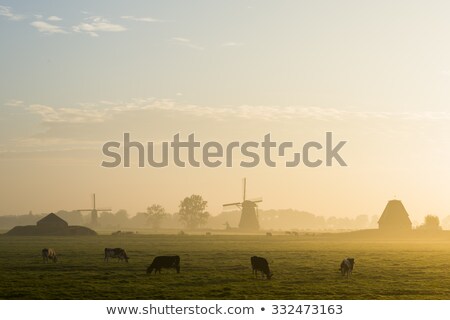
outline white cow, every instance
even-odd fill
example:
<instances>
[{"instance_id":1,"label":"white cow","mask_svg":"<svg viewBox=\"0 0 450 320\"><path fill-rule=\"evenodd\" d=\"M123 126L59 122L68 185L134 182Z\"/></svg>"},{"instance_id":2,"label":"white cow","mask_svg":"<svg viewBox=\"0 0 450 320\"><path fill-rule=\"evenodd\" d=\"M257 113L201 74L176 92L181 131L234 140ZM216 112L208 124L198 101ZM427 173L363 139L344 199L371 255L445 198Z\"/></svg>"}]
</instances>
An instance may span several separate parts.
<instances>
[{"instance_id":1,"label":"white cow","mask_svg":"<svg viewBox=\"0 0 450 320\"><path fill-rule=\"evenodd\" d=\"M55 250L51 248L45 248L43 249L42 250L42 255L43 261L44 263L48 263L49 260L52 260L55 264L57 261L57 255Z\"/></svg>"}]
</instances>

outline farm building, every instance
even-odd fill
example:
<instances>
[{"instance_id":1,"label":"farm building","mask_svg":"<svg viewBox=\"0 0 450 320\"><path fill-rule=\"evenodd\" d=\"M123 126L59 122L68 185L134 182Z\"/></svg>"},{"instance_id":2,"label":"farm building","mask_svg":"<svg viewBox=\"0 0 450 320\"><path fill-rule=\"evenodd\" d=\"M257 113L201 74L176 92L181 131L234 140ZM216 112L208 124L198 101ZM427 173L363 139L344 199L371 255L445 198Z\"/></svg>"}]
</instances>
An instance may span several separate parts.
<instances>
[{"instance_id":1,"label":"farm building","mask_svg":"<svg viewBox=\"0 0 450 320\"><path fill-rule=\"evenodd\" d=\"M405 208L400 200L390 200L386 206L378 222L380 232L381 231L397 232L412 231L412 224L408 214Z\"/></svg>"},{"instance_id":2,"label":"farm building","mask_svg":"<svg viewBox=\"0 0 450 320\"><path fill-rule=\"evenodd\" d=\"M68 223L64 220L59 217L55 214L51 213L46 216L38 221L37 222L37 228L41 229L42 230L53 230L64 229L68 228Z\"/></svg>"},{"instance_id":3,"label":"farm building","mask_svg":"<svg viewBox=\"0 0 450 320\"><path fill-rule=\"evenodd\" d=\"M91 235L96 235L96 232L86 227L80 226L69 226L67 222L59 217L55 213L51 213L46 216L37 222L36 226L32 225L26 226L17 226L12 229L6 233L6 235L21 236L68 236Z\"/></svg>"}]
</instances>

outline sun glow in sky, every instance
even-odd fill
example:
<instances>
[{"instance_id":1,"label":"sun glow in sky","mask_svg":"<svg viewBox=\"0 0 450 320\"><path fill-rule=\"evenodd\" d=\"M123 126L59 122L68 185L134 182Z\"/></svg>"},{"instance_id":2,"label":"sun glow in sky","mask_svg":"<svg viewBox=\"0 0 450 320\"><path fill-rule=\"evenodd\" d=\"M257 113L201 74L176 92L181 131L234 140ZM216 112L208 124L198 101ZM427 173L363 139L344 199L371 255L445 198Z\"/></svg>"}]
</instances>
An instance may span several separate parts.
<instances>
[{"instance_id":1,"label":"sun glow in sky","mask_svg":"<svg viewBox=\"0 0 450 320\"><path fill-rule=\"evenodd\" d=\"M326 216L380 215L387 201L395 197L402 200L412 219L421 220L427 213L443 217L450 214L448 191L450 187L450 41L450 3L446 1L312 1L159 1L82 1L70 2L0 0L0 215L76 209L90 204L90 194L96 192L99 205L127 209L131 215L157 202L173 213L182 198L194 193L204 195L212 214L220 213L223 203L241 200L241 179L247 176L249 197L263 197L262 209L299 209ZM277 142L290 141L299 146L311 140L322 142L327 131L332 131L336 139L349 141L341 151L349 167L290 168L259 166L251 169L235 168L102 168L102 146L107 141L120 140L125 131L138 141L170 142L177 132L185 139L193 132L200 141L261 141L268 132Z\"/></svg>"}]
</instances>

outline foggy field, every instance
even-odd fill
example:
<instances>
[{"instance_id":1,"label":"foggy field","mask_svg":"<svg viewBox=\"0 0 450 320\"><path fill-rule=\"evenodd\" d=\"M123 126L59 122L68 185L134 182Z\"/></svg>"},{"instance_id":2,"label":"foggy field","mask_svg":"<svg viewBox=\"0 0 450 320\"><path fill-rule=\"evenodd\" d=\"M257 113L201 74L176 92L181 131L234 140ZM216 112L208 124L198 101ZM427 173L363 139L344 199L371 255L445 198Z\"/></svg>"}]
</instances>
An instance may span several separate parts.
<instances>
[{"instance_id":1,"label":"foggy field","mask_svg":"<svg viewBox=\"0 0 450 320\"><path fill-rule=\"evenodd\" d=\"M0 299L7 299L450 299L450 242L399 242L352 241L336 236L299 236L272 236L193 235L183 236L155 235L133 235L129 236L65 237L0 237ZM155 255L169 255L178 254L181 258L181 273L177 275L174 270L163 270L161 275L146 275L146 269ZM253 255L267 257L274 275L271 281L253 278L249 259ZM103 251L104 247L121 247L126 249L130 259L129 264L111 259L109 263L103 262ZM338 270L341 260L348 256L354 257L356 261L353 276L349 279L343 278ZM59 255L58 263L43 264L40 252L43 247L53 247Z\"/></svg>"}]
</instances>

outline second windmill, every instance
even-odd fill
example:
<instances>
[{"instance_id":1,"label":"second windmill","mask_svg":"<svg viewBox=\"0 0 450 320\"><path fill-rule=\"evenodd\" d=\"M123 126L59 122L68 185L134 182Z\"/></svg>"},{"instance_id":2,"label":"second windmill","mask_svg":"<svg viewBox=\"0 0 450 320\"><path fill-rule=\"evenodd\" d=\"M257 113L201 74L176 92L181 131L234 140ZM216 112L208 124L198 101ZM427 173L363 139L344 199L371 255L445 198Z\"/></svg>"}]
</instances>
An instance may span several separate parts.
<instances>
[{"instance_id":1,"label":"second windmill","mask_svg":"<svg viewBox=\"0 0 450 320\"><path fill-rule=\"evenodd\" d=\"M261 198L249 200L246 199L246 177L243 180L243 201L239 202L224 204L223 207L225 208L235 206L241 209L241 215L239 225L239 230L244 231L259 231L258 211L258 207L257 203L263 202Z\"/></svg>"}]
</instances>

